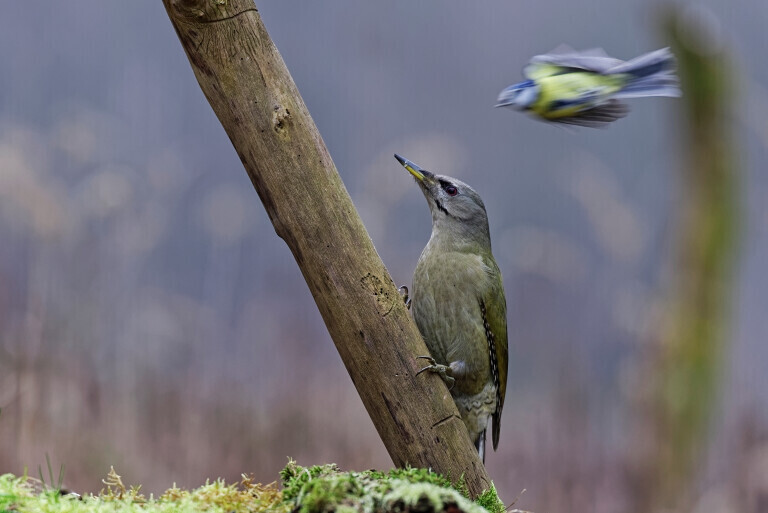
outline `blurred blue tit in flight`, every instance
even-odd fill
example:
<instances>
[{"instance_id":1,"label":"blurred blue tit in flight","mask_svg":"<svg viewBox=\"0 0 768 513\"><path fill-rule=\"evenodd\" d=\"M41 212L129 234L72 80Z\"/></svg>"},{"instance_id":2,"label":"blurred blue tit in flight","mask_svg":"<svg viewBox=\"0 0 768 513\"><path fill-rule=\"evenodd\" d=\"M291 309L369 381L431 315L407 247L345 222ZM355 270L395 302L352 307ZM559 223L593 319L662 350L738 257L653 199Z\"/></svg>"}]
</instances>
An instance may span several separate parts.
<instances>
[{"instance_id":1,"label":"blurred blue tit in flight","mask_svg":"<svg viewBox=\"0 0 768 513\"><path fill-rule=\"evenodd\" d=\"M626 116L630 108L620 99L656 96L679 97L681 93L675 73L675 59L670 50L666 48L645 54L629 61L623 61L610 57L601 49L578 51L566 46L561 46L547 54L534 56L522 72L528 80L507 87L499 94L497 107L504 106L531 113L546 121L574 125L597 127Z\"/></svg>"}]
</instances>

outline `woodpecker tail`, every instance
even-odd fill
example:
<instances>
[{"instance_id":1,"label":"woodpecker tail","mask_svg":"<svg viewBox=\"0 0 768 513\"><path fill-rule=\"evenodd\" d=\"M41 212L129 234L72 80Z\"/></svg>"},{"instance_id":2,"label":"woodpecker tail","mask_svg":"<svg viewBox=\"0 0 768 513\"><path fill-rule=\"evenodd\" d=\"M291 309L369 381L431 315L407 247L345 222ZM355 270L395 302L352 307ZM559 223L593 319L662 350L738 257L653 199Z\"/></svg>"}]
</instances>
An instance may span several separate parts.
<instances>
[{"instance_id":1,"label":"woodpecker tail","mask_svg":"<svg viewBox=\"0 0 768 513\"><path fill-rule=\"evenodd\" d=\"M481 460L484 465L485 461L485 450L486 434L486 430L483 430L481 434L480 434L475 442L476 449L477 449Z\"/></svg>"},{"instance_id":2,"label":"woodpecker tail","mask_svg":"<svg viewBox=\"0 0 768 513\"><path fill-rule=\"evenodd\" d=\"M626 74L631 76L623 89L612 97L616 98L630 98L654 96L662 96L677 97L681 96L678 79L674 73L675 67L675 59L668 47L645 54L636 58L618 65L608 70L605 74Z\"/></svg>"}]
</instances>

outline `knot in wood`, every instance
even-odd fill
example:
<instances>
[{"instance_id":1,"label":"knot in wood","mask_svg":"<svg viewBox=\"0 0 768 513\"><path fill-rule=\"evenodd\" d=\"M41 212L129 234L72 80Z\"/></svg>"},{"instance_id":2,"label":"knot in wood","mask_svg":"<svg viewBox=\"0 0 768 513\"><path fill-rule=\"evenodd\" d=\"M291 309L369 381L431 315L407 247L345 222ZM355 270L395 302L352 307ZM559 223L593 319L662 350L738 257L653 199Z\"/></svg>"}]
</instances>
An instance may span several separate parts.
<instances>
[{"instance_id":1,"label":"knot in wood","mask_svg":"<svg viewBox=\"0 0 768 513\"><path fill-rule=\"evenodd\" d=\"M274 130L279 133L285 129L287 125L290 120L290 114L289 110L282 105L276 105L274 108L272 120Z\"/></svg>"},{"instance_id":2,"label":"knot in wood","mask_svg":"<svg viewBox=\"0 0 768 513\"><path fill-rule=\"evenodd\" d=\"M387 287L385 283L377 276L371 273L367 273L360 281L364 288L370 292L374 297L376 301L376 307L379 314L385 316L390 313L395 304L395 299L389 291L394 285L391 287ZM400 297L399 294L396 294L398 301Z\"/></svg>"},{"instance_id":3,"label":"knot in wood","mask_svg":"<svg viewBox=\"0 0 768 513\"><path fill-rule=\"evenodd\" d=\"M172 12L181 18L196 19L200 19L205 17L207 0L167 0L172 8Z\"/></svg>"}]
</instances>

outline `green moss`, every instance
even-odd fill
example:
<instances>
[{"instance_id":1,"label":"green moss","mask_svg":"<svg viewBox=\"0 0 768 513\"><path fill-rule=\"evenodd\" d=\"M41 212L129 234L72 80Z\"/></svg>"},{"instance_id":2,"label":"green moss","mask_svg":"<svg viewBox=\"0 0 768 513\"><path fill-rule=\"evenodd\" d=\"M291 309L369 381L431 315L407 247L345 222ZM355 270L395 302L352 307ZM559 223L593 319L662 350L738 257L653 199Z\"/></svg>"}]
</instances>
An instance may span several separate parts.
<instances>
[{"instance_id":1,"label":"green moss","mask_svg":"<svg viewBox=\"0 0 768 513\"><path fill-rule=\"evenodd\" d=\"M383 472L372 470L360 472L343 472L334 464L304 467L290 461L280 473L283 485L282 492L274 485L261 486L245 475L239 484L227 484L222 480L213 481L191 491L173 487L157 498L140 494L140 487L128 487L123 484L120 476L112 469L103 482L106 486L98 495L64 495L35 479L7 474L0 476L0 513L267 513L382 513L392 511L407 511L440 512L454 507L469 513L499 513L504 510L493 487L487 491L474 503L468 499L468 492L462 480L456 488L445 477L425 469L407 468Z\"/></svg>"},{"instance_id":2,"label":"green moss","mask_svg":"<svg viewBox=\"0 0 768 513\"><path fill-rule=\"evenodd\" d=\"M294 511L301 513L320 513L346 510L359 512L402 511L415 507L420 511L442 511L447 505L455 505L466 512L485 512L486 509L468 499L468 491L463 478L456 487L445 477L426 469L412 468L396 469L386 472L372 470L360 472L342 472L335 464L307 467L302 467L291 460L281 474L284 500L294 504ZM493 488L481 496L482 504L492 507L486 511L494 513L505 510Z\"/></svg>"},{"instance_id":3,"label":"green moss","mask_svg":"<svg viewBox=\"0 0 768 513\"><path fill-rule=\"evenodd\" d=\"M454 506L467 513L488 513L484 508L468 499L452 488L444 488L428 483L413 483L406 481L394 480L392 490L382 498L382 506L385 511L432 511L439 512L450 509L449 506Z\"/></svg>"},{"instance_id":4,"label":"green moss","mask_svg":"<svg viewBox=\"0 0 768 513\"><path fill-rule=\"evenodd\" d=\"M506 507L499 497L494 485L492 483L491 488L482 493L476 500L477 503L491 513L503 513L506 511Z\"/></svg>"},{"instance_id":5,"label":"green moss","mask_svg":"<svg viewBox=\"0 0 768 513\"><path fill-rule=\"evenodd\" d=\"M386 473L375 471L370 471L375 479L396 479L405 480L414 483L427 483L446 488L452 488L459 492L463 497L469 497L469 492L463 476L461 476L458 483L454 485L449 478L445 477L430 470L421 468L405 467L407 468L393 469Z\"/></svg>"},{"instance_id":6,"label":"green moss","mask_svg":"<svg viewBox=\"0 0 768 513\"><path fill-rule=\"evenodd\" d=\"M64 495L52 490L39 491L39 483L27 477L18 477L8 474L0 476L0 513L204 513L257 513L261 512L280 513L290 513L291 505L283 502L281 492L274 486L262 486L254 483L246 476L240 484L227 485L220 479L190 491L173 488L167 491L159 499L147 498L138 493L138 488L125 488L116 473L111 472L106 481L108 487L98 495Z\"/></svg>"}]
</instances>

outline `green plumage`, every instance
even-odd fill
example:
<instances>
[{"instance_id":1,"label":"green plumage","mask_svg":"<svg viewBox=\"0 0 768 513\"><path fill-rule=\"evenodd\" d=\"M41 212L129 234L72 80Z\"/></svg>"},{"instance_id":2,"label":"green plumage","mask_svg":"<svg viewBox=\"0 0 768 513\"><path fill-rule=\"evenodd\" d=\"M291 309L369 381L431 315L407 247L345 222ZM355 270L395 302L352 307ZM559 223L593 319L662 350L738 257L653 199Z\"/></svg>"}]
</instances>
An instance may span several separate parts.
<instances>
[{"instance_id":1,"label":"green plumage","mask_svg":"<svg viewBox=\"0 0 768 513\"><path fill-rule=\"evenodd\" d=\"M508 353L506 319L506 306L501 273L492 255L487 217L482 200L469 186L455 179L430 173L402 158L401 163L414 175L430 207L433 221L431 238L420 256L413 278L412 311L414 319L435 362L427 368L453 379L451 393L472 440L483 458L485 443L485 434L489 420L493 418L493 447L498 447L501 413L506 390Z\"/></svg>"}]
</instances>

